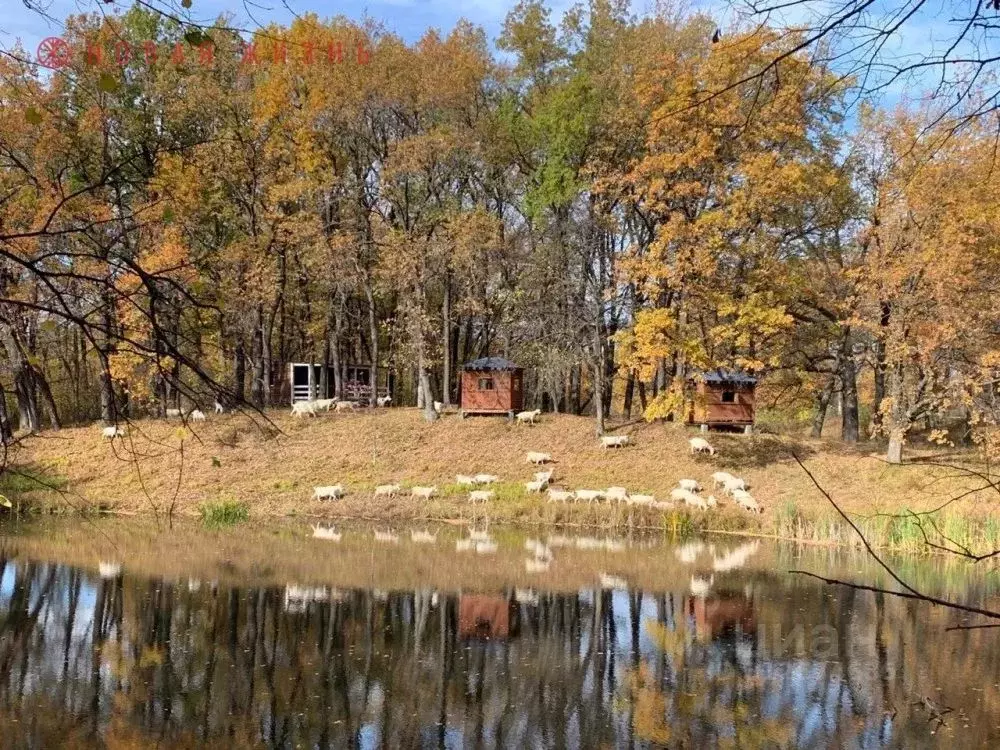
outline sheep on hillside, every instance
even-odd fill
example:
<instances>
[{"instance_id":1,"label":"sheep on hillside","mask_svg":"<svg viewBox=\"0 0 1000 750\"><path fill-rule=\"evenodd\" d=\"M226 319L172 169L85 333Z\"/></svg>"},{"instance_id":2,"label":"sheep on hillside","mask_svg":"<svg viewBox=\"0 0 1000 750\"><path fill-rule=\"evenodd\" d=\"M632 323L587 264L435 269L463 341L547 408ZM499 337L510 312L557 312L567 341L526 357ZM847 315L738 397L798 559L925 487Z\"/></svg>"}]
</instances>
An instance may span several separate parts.
<instances>
[{"instance_id":1,"label":"sheep on hillside","mask_svg":"<svg viewBox=\"0 0 1000 750\"><path fill-rule=\"evenodd\" d=\"M385 484L376 486L374 490L374 496L394 496L402 490L401 485L397 484Z\"/></svg>"},{"instance_id":2,"label":"sheep on hillside","mask_svg":"<svg viewBox=\"0 0 1000 750\"><path fill-rule=\"evenodd\" d=\"M113 439L117 437L123 438L126 436L126 432L120 427L112 425L102 428L102 437L105 439Z\"/></svg>"},{"instance_id":3,"label":"sheep on hillside","mask_svg":"<svg viewBox=\"0 0 1000 750\"><path fill-rule=\"evenodd\" d=\"M214 400L214 414L220 415L225 413L225 408L219 400Z\"/></svg>"},{"instance_id":4,"label":"sheep on hillside","mask_svg":"<svg viewBox=\"0 0 1000 750\"><path fill-rule=\"evenodd\" d=\"M628 496L627 488L618 486L614 486L606 489L603 496L609 501L624 502Z\"/></svg>"},{"instance_id":5,"label":"sheep on hillside","mask_svg":"<svg viewBox=\"0 0 1000 750\"><path fill-rule=\"evenodd\" d=\"M726 494L733 495L737 490L742 491L746 491L747 487L746 482L741 478L735 477L731 477L724 482L724 490Z\"/></svg>"},{"instance_id":6,"label":"sheep on hillside","mask_svg":"<svg viewBox=\"0 0 1000 750\"><path fill-rule=\"evenodd\" d=\"M547 470L545 471L535 472L534 477L534 481L541 481L547 483L551 480L553 474L553 470Z\"/></svg>"},{"instance_id":7,"label":"sheep on hillside","mask_svg":"<svg viewBox=\"0 0 1000 750\"><path fill-rule=\"evenodd\" d=\"M548 493L548 500L551 502L566 502L573 499L574 495L572 491L557 490L549 488Z\"/></svg>"},{"instance_id":8,"label":"sheep on hillside","mask_svg":"<svg viewBox=\"0 0 1000 750\"><path fill-rule=\"evenodd\" d=\"M455 481L457 485L464 486L470 486L476 484L475 478L472 476L459 474L455 474Z\"/></svg>"},{"instance_id":9,"label":"sheep on hillside","mask_svg":"<svg viewBox=\"0 0 1000 750\"><path fill-rule=\"evenodd\" d=\"M470 502L484 502L492 500L495 494L492 490L472 490L469 494L469 498Z\"/></svg>"},{"instance_id":10,"label":"sheep on hillside","mask_svg":"<svg viewBox=\"0 0 1000 750\"><path fill-rule=\"evenodd\" d=\"M411 496L428 499L437 493L437 486L414 486L411 491Z\"/></svg>"},{"instance_id":11,"label":"sheep on hillside","mask_svg":"<svg viewBox=\"0 0 1000 750\"><path fill-rule=\"evenodd\" d=\"M600 500L604 495L603 491L599 490L577 489L574 493L576 499L582 501L592 502L596 500Z\"/></svg>"},{"instance_id":12,"label":"sheep on hillside","mask_svg":"<svg viewBox=\"0 0 1000 750\"><path fill-rule=\"evenodd\" d=\"M518 412L515 416L516 422L520 424L521 423L534 424L535 420L541 413L541 409L534 409L536 410Z\"/></svg>"},{"instance_id":13,"label":"sheep on hillside","mask_svg":"<svg viewBox=\"0 0 1000 750\"><path fill-rule=\"evenodd\" d=\"M207 418L204 412L199 409L193 409L188 416L189 419L193 421L206 421Z\"/></svg>"},{"instance_id":14,"label":"sheep on hillside","mask_svg":"<svg viewBox=\"0 0 1000 750\"><path fill-rule=\"evenodd\" d=\"M713 489L724 486L727 481L736 478L728 472L720 471L712 473Z\"/></svg>"},{"instance_id":15,"label":"sheep on hillside","mask_svg":"<svg viewBox=\"0 0 1000 750\"><path fill-rule=\"evenodd\" d=\"M311 401L297 401L292 404L291 411L292 416L300 417L305 415L312 416L316 416L315 402Z\"/></svg>"},{"instance_id":16,"label":"sheep on hillside","mask_svg":"<svg viewBox=\"0 0 1000 750\"><path fill-rule=\"evenodd\" d=\"M696 492L701 491L702 487L696 480L690 479L681 479L678 483L678 487L692 492Z\"/></svg>"},{"instance_id":17,"label":"sheep on hillside","mask_svg":"<svg viewBox=\"0 0 1000 750\"><path fill-rule=\"evenodd\" d=\"M348 411L352 411L357 408L357 404L351 401L344 400L334 401L334 408L336 412Z\"/></svg>"},{"instance_id":18,"label":"sheep on hillside","mask_svg":"<svg viewBox=\"0 0 1000 750\"><path fill-rule=\"evenodd\" d=\"M689 440L690 452L692 454L706 452L713 456L715 455L716 450L705 438L695 437Z\"/></svg>"},{"instance_id":19,"label":"sheep on hillside","mask_svg":"<svg viewBox=\"0 0 1000 750\"><path fill-rule=\"evenodd\" d=\"M614 447L623 447L629 444L629 435L608 435L600 437L602 448L606 449Z\"/></svg>"},{"instance_id":20,"label":"sheep on hillside","mask_svg":"<svg viewBox=\"0 0 1000 750\"><path fill-rule=\"evenodd\" d=\"M389 394L385 396L379 397L375 400L378 407L387 407L391 404L392 398Z\"/></svg>"},{"instance_id":21,"label":"sheep on hillside","mask_svg":"<svg viewBox=\"0 0 1000 750\"><path fill-rule=\"evenodd\" d=\"M318 486L314 487L313 499L317 500L332 499L336 500L344 497L346 493L344 487L340 484L330 486Z\"/></svg>"},{"instance_id":22,"label":"sheep on hillside","mask_svg":"<svg viewBox=\"0 0 1000 750\"><path fill-rule=\"evenodd\" d=\"M495 475L487 474L476 474L473 478L475 484L492 484L498 482L499 478Z\"/></svg>"},{"instance_id":23,"label":"sheep on hillside","mask_svg":"<svg viewBox=\"0 0 1000 750\"><path fill-rule=\"evenodd\" d=\"M526 454L526 462L533 463L531 464L539 465L551 462L552 458L551 454L531 451Z\"/></svg>"},{"instance_id":24,"label":"sheep on hillside","mask_svg":"<svg viewBox=\"0 0 1000 750\"><path fill-rule=\"evenodd\" d=\"M629 494L625 501L630 504L643 505L651 505L655 503L655 498L653 495L639 494Z\"/></svg>"},{"instance_id":25,"label":"sheep on hillside","mask_svg":"<svg viewBox=\"0 0 1000 750\"><path fill-rule=\"evenodd\" d=\"M527 492L541 493L545 488L547 482L535 480L525 482L525 488Z\"/></svg>"}]
</instances>

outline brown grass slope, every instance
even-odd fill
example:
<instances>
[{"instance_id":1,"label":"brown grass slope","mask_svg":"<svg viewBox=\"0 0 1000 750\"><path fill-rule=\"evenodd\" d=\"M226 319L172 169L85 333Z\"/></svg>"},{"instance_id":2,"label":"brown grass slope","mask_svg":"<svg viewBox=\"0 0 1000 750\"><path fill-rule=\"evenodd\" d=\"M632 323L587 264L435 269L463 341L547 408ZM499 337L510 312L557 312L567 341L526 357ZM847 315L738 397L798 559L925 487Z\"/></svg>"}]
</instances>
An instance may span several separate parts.
<instances>
[{"instance_id":1,"label":"brown grass slope","mask_svg":"<svg viewBox=\"0 0 1000 750\"><path fill-rule=\"evenodd\" d=\"M122 512L163 512L173 505L175 513L194 516L202 503L226 500L247 502L253 517L289 515L344 516L386 520L487 517L506 522L665 526L691 524L702 528L741 529L785 536L835 536L844 531L828 504L790 455L793 449L844 509L865 517L934 507L975 487L977 481L945 469L922 466L891 467L866 453L822 443L773 436L709 435L718 452L715 457L690 455L686 441L697 432L679 425L634 423L615 426L612 432L631 434L631 447L602 450L589 418L547 414L534 426L511 424L501 418L459 418L452 413L429 425L415 409L396 408L293 419L284 411L268 413L272 425L240 415L226 415L184 428L176 421L146 420L131 424L126 441L105 441L98 426L66 429L32 438L13 456L15 467L28 467L33 475L64 478L65 486L60 492L41 490L22 493L22 500L43 506L110 509ZM554 485L568 489L619 486L665 499L680 478L697 479L711 492L711 472L721 469L744 477L766 512L754 518L729 505L705 514L667 513L618 505L554 504L522 490L536 468L524 461L526 451L544 451L554 456ZM454 474L494 473L502 478L495 501L471 507L463 490L454 485ZM375 500L370 493L376 483L437 484L442 495L427 502L405 497ZM949 513L987 523L997 497L979 491L949 506ZM312 501L312 486L345 483L351 494L339 502Z\"/></svg>"}]
</instances>

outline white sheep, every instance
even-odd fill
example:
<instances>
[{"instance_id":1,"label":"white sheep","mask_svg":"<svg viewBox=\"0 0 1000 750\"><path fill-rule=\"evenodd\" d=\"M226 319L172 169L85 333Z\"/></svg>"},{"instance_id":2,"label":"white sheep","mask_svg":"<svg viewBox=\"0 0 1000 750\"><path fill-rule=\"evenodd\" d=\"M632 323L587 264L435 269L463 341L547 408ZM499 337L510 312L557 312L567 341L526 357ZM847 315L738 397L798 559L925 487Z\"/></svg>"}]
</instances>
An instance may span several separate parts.
<instances>
[{"instance_id":1,"label":"white sheep","mask_svg":"<svg viewBox=\"0 0 1000 750\"><path fill-rule=\"evenodd\" d=\"M629 444L629 435L610 435L600 437L602 448L605 449L615 447L623 447Z\"/></svg>"},{"instance_id":2,"label":"white sheep","mask_svg":"<svg viewBox=\"0 0 1000 750\"><path fill-rule=\"evenodd\" d=\"M188 416L189 419L193 421L206 421L207 418L204 412L199 409L193 409Z\"/></svg>"},{"instance_id":3,"label":"white sheep","mask_svg":"<svg viewBox=\"0 0 1000 750\"><path fill-rule=\"evenodd\" d=\"M548 500L551 502L566 502L573 499L575 495L570 491L556 490L550 488L548 491Z\"/></svg>"},{"instance_id":4,"label":"white sheep","mask_svg":"<svg viewBox=\"0 0 1000 750\"><path fill-rule=\"evenodd\" d=\"M291 409L291 415L296 417L309 416L316 416L315 402L309 401L298 401L293 403Z\"/></svg>"},{"instance_id":5,"label":"white sheep","mask_svg":"<svg viewBox=\"0 0 1000 750\"><path fill-rule=\"evenodd\" d=\"M742 478L732 477L724 483L724 490L726 494L733 495L737 491L746 491L747 487L745 482Z\"/></svg>"},{"instance_id":6,"label":"white sheep","mask_svg":"<svg viewBox=\"0 0 1000 750\"><path fill-rule=\"evenodd\" d=\"M606 489L603 496L609 501L622 502L626 502L628 495L627 488L618 486L614 486Z\"/></svg>"},{"instance_id":7,"label":"white sheep","mask_svg":"<svg viewBox=\"0 0 1000 750\"><path fill-rule=\"evenodd\" d=\"M531 464L539 465L551 462L552 458L551 454L538 452L528 452L526 455L526 462L533 463Z\"/></svg>"},{"instance_id":8,"label":"white sheep","mask_svg":"<svg viewBox=\"0 0 1000 750\"><path fill-rule=\"evenodd\" d=\"M113 425L102 428L102 437L105 439L113 439L116 437L124 438L126 436L126 432L118 426Z\"/></svg>"},{"instance_id":9,"label":"white sheep","mask_svg":"<svg viewBox=\"0 0 1000 750\"><path fill-rule=\"evenodd\" d=\"M335 399L318 399L314 401L316 411L317 410L322 409L325 411L329 411L332 406L336 403Z\"/></svg>"},{"instance_id":10,"label":"white sheep","mask_svg":"<svg viewBox=\"0 0 1000 750\"><path fill-rule=\"evenodd\" d=\"M181 415L181 410L178 408L168 408L165 412L166 418L179 418Z\"/></svg>"},{"instance_id":11,"label":"white sheep","mask_svg":"<svg viewBox=\"0 0 1000 750\"><path fill-rule=\"evenodd\" d=\"M541 409L534 409L536 410L518 412L515 416L517 423L523 423L534 424L535 420L541 413Z\"/></svg>"},{"instance_id":12,"label":"white sheep","mask_svg":"<svg viewBox=\"0 0 1000 750\"><path fill-rule=\"evenodd\" d=\"M716 450L706 439L699 437L694 437L689 440L690 452L692 454L704 452L707 452L714 457Z\"/></svg>"},{"instance_id":13,"label":"white sheep","mask_svg":"<svg viewBox=\"0 0 1000 750\"><path fill-rule=\"evenodd\" d=\"M312 526L314 538L336 542L340 542L342 537L342 533L337 531L334 527L327 527L320 525Z\"/></svg>"},{"instance_id":14,"label":"white sheep","mask_svg":"<svg viewBox=\"0 0 1000 750\"><path fill-rule=\"evenodd\" d=\"M691 479L681 479L678 483L678 487L693 492L697 492L702 490L702 486L695 480Z\"/></svg>"},{"instance_id":15,"label":"white sheep","mask_svg":"<svg viewBox=\"0 0 1000 750\"><path fill-rule=\"evenodd\" d=\"M428 499L437 493L437 486L414 486L411 491L411 497L418 497Z\"/></svg>"},{"instance_id":16,"label":"white sheep","mask_svg":"<svg viewBox=\"0 0 1000 750\"><path fill-rule=\"evenodd\" d=\"M597 490L577 489L574 493L575 498L580 501L592 502L596 500L600 500L603 496L603 491Z\"/></svg>"},{"instance_id":17,"label":"white sheep","mask_svg":"<svg viewBox=\"0 0 1000 750\"><path fill-rule=\"evenodd\" d=\"M313 499L317 500L330 499L341 499L346 493L344 487L340 484L332 486L318 486L314 487Z\"/></svg>"},{"instance_id":18,"label":"white sheep","mask_svg":"<svg viewBox=\"0 0 1000 750\"><path fill-rule=\"evenodd\" d=\"M485 474L476 474L473 478L475 484L492 484L498 482L499 478L495 475Z\"/></svg>"},{"instance_id":19,"label":"white sheep","mask_svg":"<svg viewBox=\"0 0 1000 750\"><path fill-rule=\"evenodd\" d=\"M629 494L625 501L630 504L643 505L651 505L655 503L655 498L653 495L639 494Z\"/></svg>"},{"instance_id":20,"label":"white sheep","mask_svg":"<svg viewBox=\"0 0 1000 750\"><path fill-rule=\"evenodd\" d=\"M751 494L745 491L738 490L734 492L734 498L739 505L747 511L759 514L763 512L763 508Z\"/></svg>"},{"instance_id":21,"label":"white sheep","mask_svg":"<svg viewBox=\"0 0 1000 750\"><path fill-rule=\"evenodd\" d=\"M214 412L217 416L225 413L225 408L219 400L214 400Z\"/></svg>"},{"instance_id":22,"label":"white sheep","mask_svg":"<svg viewBox=\"0 0 1000 750\"><path fill-rule=\"evenodd\" d=\"M719 504L719 502L715 496L710 494L707 499L708 506L713 507L717 507Z\"/></svg>"},{"instance_id":23,"label":"white sheep","mask_svg":"<svg viewBox=\"0 0 1000 750\"><path fill-rule=\"evenodd\" d=\"M334 402L334 408L336 412L351 411L355 409L357 405L353 401L339 400Z\"/></svg>"},{"instance_id":24,"label":"white sheep","mask_svg":"<svg viewBox=\"0 0 1000 750\"><path fill-rule=\"evenodd\" d=\"M376 486L374 490L374 496L386 496L391 497L396 495L402 490L401 485L397 484L385 484Z\"/></svg>"},{"instance_id":25,"label":"white sheep","mask_svg":"<svg viewBox=\"0 0 1000 750\"><path fill-rule=\"evenodd\" d=\"M693 492L683 488L678 488L671 491L671 498L676 501L682 501L687 505L699 508L703 510L707 510L709 506L705 500Z\"/></svg>"},{"instance_id":26,"label":"white sheep","mask_svg":"<svg viewBox=\"0 0 1000 750\"><path fill-rule=\"evenodd\" d=\"M391 404L392 398L389 394L385 396L379 397L375 400L378 407L387 407Z\"/></svg>"},{"instance_id":27,"label":"white sheep","mask_svg":"<svg viewBox=\"0 0 1000 750\"><path fill-rule=\"evenodd\" d=\"M464 486L470 486L476 484L475 478L472 476L459 474L455 474L455 481L457 485Z\"/></svg>"},{"instance_id":28,"label":"white sheep","mask_svg":"<svg viewBox=\"0 0 1000 750\"><path fill-rule=\"evenodd\" d=\"M551 480L553 474L553 470L547 470L545 471L535 472L534 476L534 480L547 483Z\"/></svg>"},{"instance_id":29,"label":"white sheep","mask_svg":"<svg viewBox=\"0 0 1000 750\"><path fill-rule=\"evenodd\" d=\"M442 412L444 407L443 403L438 401L433 401L433 408L436 413L440 415Z\"/></svg>"},{"instance_id":30,"label":"white sheep","mask_svg":"<svg viewBox=\"0 0 1000 750\"><path fill-rule=\"evenodd\" d=\"M728 472L720 471L712 473L713 489L724 487L727 481L736 478Z\"/></svg>"},{"instance_id":31,"label":"white sheep","mask_svg":"<svg viewBox=\"0 0 1000 750\"><path fill-rule=\"evenodd\" d=\"M669 501L654 501L652 505L653 508L664 510L673 509L673 502Z\"/></svg>"},{"instance_id":32,"label":"white sheep","mask_svg":"<svg viewBox=\"0 0 1000 750\"><path fill-rule=\"evenodd\" d=\"M491 490L472 490L469 494L469 498L470 502L483 502L492 500L496 494Z\"/></svg>"},{"instance_id":33,"label":"white sheep","mask_svg":"<svg viewBox=\"0 0 1000 750\"><path fill-rule=\"evenodd\" d=\"M538 493L542 492L545 489L547 482L543 481L536 480L525 482L525 489L527 492Z\"/></svg>"},{"instance_id":34,"label":"white sheep","mask_svg":"<svg viewBox=\"0 0 1000 750\"><path fill-rule=\"evenodd\" d=\"M376 542L395 544L399 542L399 538L398 535L389 531L381 531L376 529L374 532L374 538Z\"/></svg>"},{"instance_id":35,"label":"white sheep","mask_svg":"<svg viewBox=\"0 0 1000 750\"><path fill-rule=\"evenodd\" d=\"M424 530L411 530L411 541L415 543L427 543L431 544L436 543L437 535Z\"/></svg>"}]
</instances>

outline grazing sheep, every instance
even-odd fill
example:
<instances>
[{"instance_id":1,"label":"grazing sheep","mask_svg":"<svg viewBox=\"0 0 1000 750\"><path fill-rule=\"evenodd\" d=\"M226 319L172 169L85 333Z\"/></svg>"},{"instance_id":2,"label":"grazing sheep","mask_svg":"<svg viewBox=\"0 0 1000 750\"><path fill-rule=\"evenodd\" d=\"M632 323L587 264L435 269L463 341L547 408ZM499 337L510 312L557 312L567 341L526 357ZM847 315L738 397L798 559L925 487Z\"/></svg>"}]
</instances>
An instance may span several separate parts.
<instances>
[{"instance_id":1,"label":"grazing sheep","mask_svg":"<svg viewBox=\"0 0 1000 750\"><path fill-rule=\"evenodd\" d=\"M418 497L428 499L437 493L437 486L414 486L411 491L411 497Z\"/></svg>"},{"instance_id":2,"label":"grazing sheep","mask_svg":"<svg viewBox=\"0 0 1000 750\"><path fill-rule=\"evenodd\" d=\"M476 554L492 554L496 553L498 546L495 541L481 541L475 543L475 550Z\"/></svg>"},{"instance_id":3,"label":"grazing sheep","mask_svg":"<svg viewBox=\"0 0 1000 750\"><path fill-rule=\"evenodd\" d=\"M570 491L557 490L549 488L547 493L549 502L562 502L564 503L570 500L574 499L574 493Z\"/></svg>"},{"instance_id":4,"label":"grazing sheep","mask_svg":"<svg viewBox=\"0 0 1000 750\"><path fill-rule=\"evenodd\" d=\"M396 544L400 541L398 535L389 531L381 531L376 529L374 532L374 538L376 542Z\"/></svg>"},{"instance_id":5,"label":"grazing sheep","mask_svg":"<svg viewBox=\"0 0 1000 750\"><path fill-rule=\"evenodd\" d=\"M319 539L327 540L335 542L340 542L342 537L342 533L337 531L334 527L327 527L320 525L312 526L313 532L313 537Z\"/></svg>"},{"instance_id":6,"label":"grazing sheep","mask_svg":"<svg viewBox=\"0 0 1000 750\"><path fill-rule=\"evenodd\" d=\"M320 486L314 487L313 499L317 500L330 499L340 499L346 494L345 490L341 484L331 486Z\"/></svg>"},{"instance_id":7,"label":"grazing sheep","mask_svg":"<svg viewBox=\"0 0 1000 750\"><path fill-rule=\"evenodd\" d=\"M470 502L483 502L493 500L495 493L491 490L472 490L469 494L469 498Z\"/></svg>"},{"instance_id":8,"label":"grazing sheep","mask_svg":"<svg viewBox=\"0 0 1000 750\"><path fill-rule=\"evenodd\" d=\"M714 495L709 495L707 499L707 504L711 507L716 507L720 504L717 499Z\"/></svg>"},{"instance_id":9,"label":"grazing sheep","mask_svg":"<svg viewBox=\"0 0 1000 750\"><path fill-rule=\"evenodd\" d=\"M602 589L610 589L627 590L629 586L627 581L625 579L602 572L600 572L598 576L599 582Z\"/></svg>"},{"instance_id":10,"label":"grazing sheep","mask_svg":"<svg viewBox=\"0 0 1000 750\"><path fill-rule=\"evenodd\" d=\"M181 410L178 408L168 408L165 412L166 418L179 418L181 415Z\"/></svg>"},{"instance_id":11,"label":"grazing sheep","mask_svg":"<svg viewBox=\"0 0 1000 750\"><path fill-rule=\"evenodd\" d=\"M605 489L604 496L610 503L611 501L618 502L626 502L628 495L627 488L616 486Z\"/></svg>"},{"instance_id":12,"label":"grazing sheep","mask_svg":"<svg viewBox=\"0 0 1000 750\"><path fill-rule=\"evenodd\" d=\"M525 482L525 488L527 492L538 493L542 492L545 489L547 482L543 481L534 480Z\"/></svg>"},{"instance_id":13,"label":"grazing sheep","mask_svg":"<svg viewBox=\"0 0 1000 750\"><path fill-rule=\"evenodd\" d=\"M532 559L530 558L525 560L525 569L527 573L541 573L548 572L551 562L548 560Z\"/></svg>"},{"instance_id":14,"label":"grazing sheep","mask_svg":"<svg viewBox=\"0 0 1000 750\"><path fill-rule=\"evenodd\" d=\"M431 544L436 543L437 535L424 530L411 530L411 541L415 543L427 543Z\"/></svg>"},{"instance_id":15,"label":"grazing sheep","mask_svg":"<svg viewBox=\"0 0 1000 750\"><path fill-rule=\"evenodd\" d=\"M482 542L490 540L488 530L482 530L471 528L469 530L469 539L475 542Z\"/></svg>"},{"instance_id":16,"label":"grazing sheep","mask_svg":"<svg viewBox=\"0 0 1000 750\"><path fill-rule=\"evenodd\" d=\"M350 401L343 400L339 400L334 402L334 408L336 412L349 411L353 411L357 406L354 402Z\"/></svg>"},{"instance_id":17,"label":"grazing sheep","mask_svg":"<svg viewBox=\"0 0 1000 750\"><path fill-rule=\"evenodd\" d=\"M443 403L438 401L433 401L433 408L436 413L440 415L443 410Z\"/></svg>"},{"instance_id":18,"label":"grazing sheep","mask_svg":"<svg viewBox=\"0 0 1000 750\"><path fill-rule=\"evenodd\" d=\"M456 541L456 551L459 552L469 551L473 548L474 540L470 539L460 539Z\"/></svg>"},{"instance_id":19,"label":"grazing sheep","mask_svg":"<svg viewBox=\"0 0 1000 750\"><path fill-rule=\"evenodd\" d=\"M720 487L724 487L727 481L736 478L727 472L721 471L712 473L713 489L716 489Z\"/></svg>"},{"instance_id":20,"label":"grazing sheep","mask_svg":"<svg viewBox=\"0 0 1000 750\"><path fill-rule=\"evenodd\" d=\"M686 505L696 507L703 510L707 510L708 506L707 502L692 491L682 488L678 488L671 491L671 499L677 501L683 501Z\"/></svg>"},{"instance_id":21,"label":"grazing sheep","mask_svg":"<svg viewBox=\"0 0 1000 750\"><path fill-rule=\"evenodd\" d=\"M602 447L604 449L615 447L623 447L629 444L629 435L612 435L610 436L603 436L600 438Z\"/></svg>"},{"instance_id":22,"label":"grazing sheep","mask_svg":"<svg viewBox=\"0 0 1000 750\"><path fill-rule=\"evenodd\" d=\"M315 402L311 401L299 401L292 404L291 411L292 416L300 417L305 415L312 416L316 416Z\"/></svg>"},{"instance_id":23,"label":"grazing sheep","mask_svg":"<svg viewBox=\"0 0 1000 750\"><path fill-rule=\"evenodd\" d=\"M541 409L534 409L536 410L518 412L515 416L517 424L523 423L534 424L535 420L541 413Z\"/></svg>"},{"instance_id":24,"label":"grazing sheep","mask_svg":"<svg viewBox=\"0 0 1000 750\"><path fill-rule=\"evenodd\" d=\"M678 487L688 490L692 492L697 492L703 489L701 485L695 480L691 479L681 479L678 483Z\"/></svg>"},{"instance_id":25,"label":"grazing sheep","mask_svg":"<svg viewBox=\"0 0 1000 750\"><path fill-rule=\"evenodd\" d=\"M455 481L458 485L463 486L471 486L476 484L475 478L473 476L457 474L455 476Z\"/></svg>"},{"instance_id":26,"label":"grazing sheep","mask_svg":"<svg viewBox=\"0 0 1000 750\"><path fill-rule=\"evenodd\" d=\"M746 491L737 490L734 494L734 498L739 505L747 511L759 514L763 512L763 507Z\"/></svg>"},{"instance_id":27,"label":"grazing sheep","mask_svg":"<svg viewBox=\"0 0 1000 750\"><path fill-rule=\"evenodd\" d=\"M577 489L574 493L575 498L580 501L592 502L596 500L600 500L603 496L603 491L595 490Z\"/></svg>"},{"instance_id":28,"label":"grazing sheep","mask_svg":"<svg viewBox=\"0 0 1000 750\"><path fill-rule=\"evenodd\" d=\"M112 425L102 429L102 437L105 439L113 439L116 437L124 438L126 436L126 432L120 427Z\"/></svg>"},{"instance_id":29,"label":"grazing sheep","mask_svg":"<svg viewBox=\"0 0 1000 750\"><path fill-rule=\"evenodd\" d=\"M394 496L402 490L401 485L397 484L387 484L376 486L374 490L374 496Z\"/></svg>"},{"instance_id":30,"label":"grazing sheep","mask_svg":"<svg viewBox=\"0 0 1000 750\"><path fill-rule=\"evenodd\" d=\"M195 421L206 421L207 418L204 412L199 409L194 409L188 416L190 420Z\"/></svg>"},{"instance_id":31,"label":"grazing sheep","mask_svg":"<svg viewBox=\"0 0 1000 750\"><path fill-rule=\"evenodd\" d=\"M499 478L495 475L485 474L476 474L473 478L474 484L492 484L498 482Z\"/></svg>"},{"instance_id":32,"label":"grazing sheep","mask_svg":"<svg viewBox=\"0 0 1000 750\"><path fill-rule=\"evenodd\" d=\"M336 399L319 399L314 401L316 411L317 410L322 409L328 412L332 406L336 403Z\"/></svg>"},{"instance_id":33,"label":"grazing sheep","mask_svg":"<svg viewBox=\"0 0 1000 750\"><path fill-rule=\"evenodd\" d=\"M732 477L724 483L724 490L726 494L733 495L737 490L742 491L746 491L747 487L745 482L742 478Z\"/></svg>"},{"instance_id":34,"label":"grazing sheep","mask_svg":"<svg viewBox=\"0 0 1000 750\"><path fill-rule=\"evenodd\" d=\"M388 395L379 397L375 400L378 407L388 407L391 403L392 397Z\"/></svg>"},{"instance_id":35,"label":"grazing sheep","mask_svg":"<svg viewBox=\"0 0 1000 750\"><path fill-rule=\"evenodd\" d=\"M225 408L219 400L214 400L214 412L217 416L225 413Z\"/></svg>"},{"instance_id":36,"label":"grazing sheep","mask_svg":"<svg viewBox=\"0 0 1000 750\"><path fill-rule=\"evenodd\" d=\"M667 510L673 508L673 502L669 501L654 501L653 506L655 508L663 510Z\"/></svg>"},{"instance_id":37,"label":"grazing sheep","mask_svg":"<svg viewBox=\"0 0 1000 750\"><path fill-rule=\"evenodd\" d=\"M526 462L533 463L531 464L539 465L551 462L552 458L551 454L538 452L528 452L526 455Z\"/></svg>"},{"instance_id":38,"label":"grazing sheep","mask_svg":"<svg viewBox=\"0 0 1000 750\"><path fill-rule=\"evenodd\" d=\"M693 575L690 580L690 590L692 595L701 598L706 597L709 593L714 582L714 575L707 579L701 578Z\"/></svg>"},{"instance_id":39,"label":"grazing sheep","mask_svg":"<svg viewBox=\"0 0 1000 750\"><path fill-rule=\"evenodd\" d=\"M655 498L653 495L637 494L631 494L626 498L626 502L630 504L643 505L651 505L655 503Z\"/></svg>"},{"instance_id":40,"label":"grazing sheep","mask_svg":"<svg viewBox=\"0 0 1000 750\"><path fill-rule=\"evenodd\" d=\"M534 480L547 483L551 480L553 473L552 469L547 471L535 472L534 476Z\"/></svg>"},{"instance_id":41,"label":"grazing sheep","mask_svg":"<svg viewBox=\"0 0 1000 750\"><path fill-rule=\"evenodd\" d=\"M704 452L707 452L714 457L716 450L709 442L703 438L697 437L689 439L690 453L692 454Z\"/></svg>"}]
</instances>

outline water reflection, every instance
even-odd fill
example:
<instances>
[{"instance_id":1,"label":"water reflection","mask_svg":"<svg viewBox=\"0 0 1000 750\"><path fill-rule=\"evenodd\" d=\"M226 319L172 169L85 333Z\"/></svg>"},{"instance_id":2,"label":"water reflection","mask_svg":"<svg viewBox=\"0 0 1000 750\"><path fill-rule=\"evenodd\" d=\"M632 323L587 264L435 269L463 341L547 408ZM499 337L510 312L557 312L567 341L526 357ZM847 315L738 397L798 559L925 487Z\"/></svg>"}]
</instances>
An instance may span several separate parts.
<instances>
[{"instance_id":1,"label":"water reflection","mask_svg":"<svg viewBox=\"0 0 1000 750\"><path fill-rule=\"evenodd\" d=\"M514 586L492 590L352 589L323 585L237 586L194 579L169 580L131 575L127 563L95 563L94 571L0 555L0 722L3 747L152 747L504 747L924 747L960 739L968 747L996 747L1000 648L983 632L943 634L944 618L919 605L860 592L835 592L799 579L739 570L761 545L700 544L646 553L685 560L685 577L655 590L638 590L625 575L599 571L589 587L558 592ZM547 559L576 544L552 538L516 545L517 559ZM924 698L957 708L944 726L930 720Z\"/></svg>"}]
</instances>

